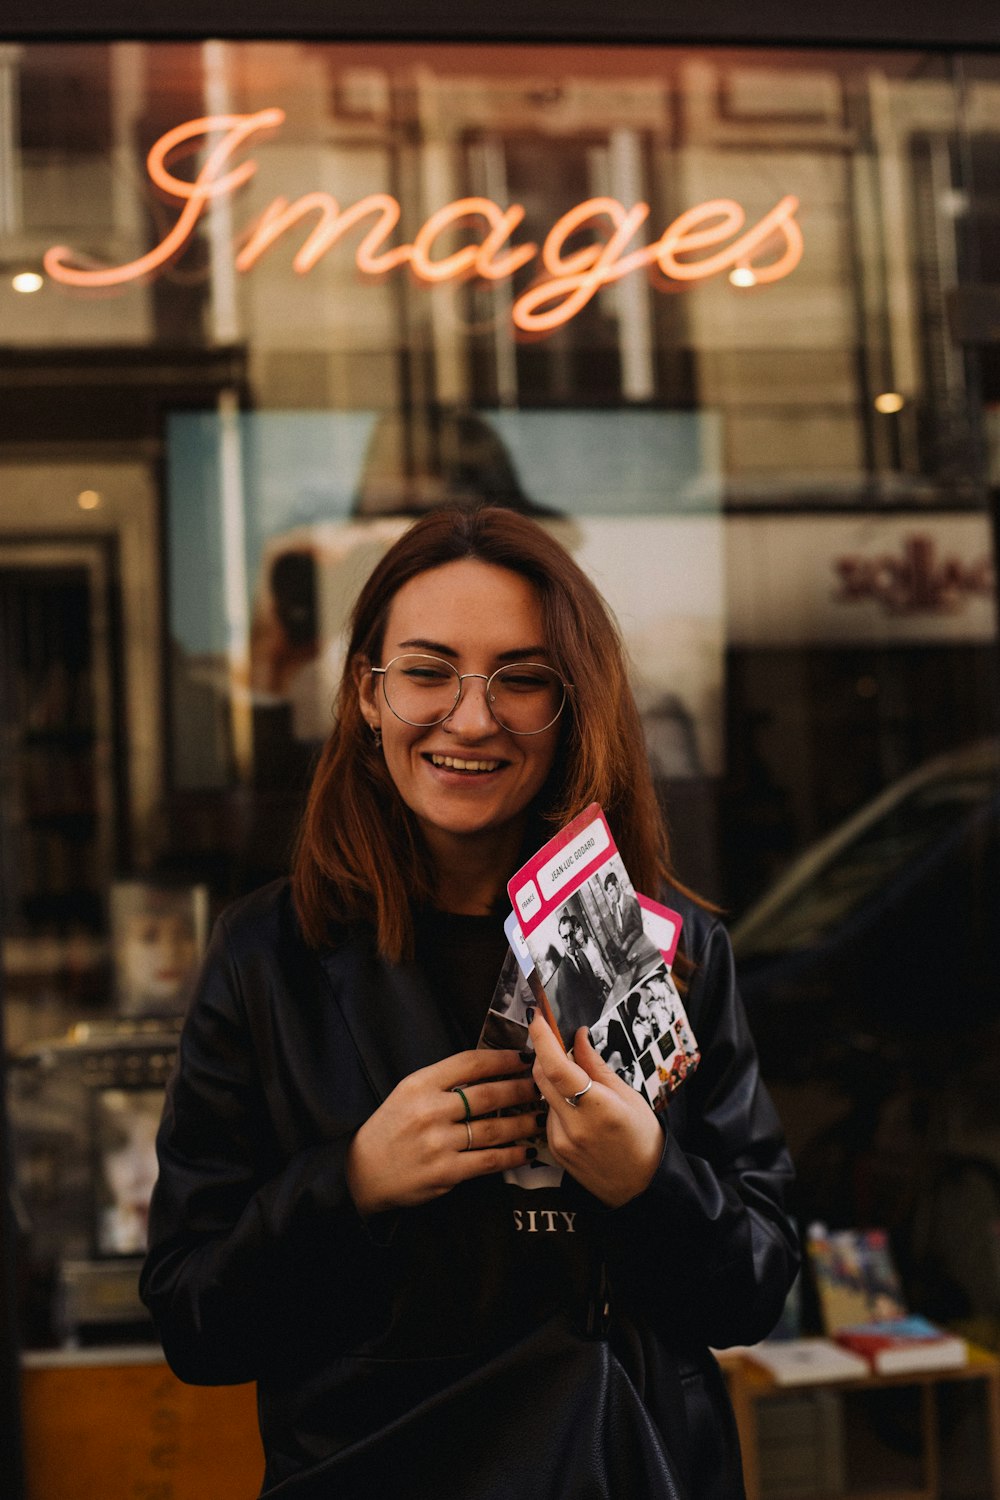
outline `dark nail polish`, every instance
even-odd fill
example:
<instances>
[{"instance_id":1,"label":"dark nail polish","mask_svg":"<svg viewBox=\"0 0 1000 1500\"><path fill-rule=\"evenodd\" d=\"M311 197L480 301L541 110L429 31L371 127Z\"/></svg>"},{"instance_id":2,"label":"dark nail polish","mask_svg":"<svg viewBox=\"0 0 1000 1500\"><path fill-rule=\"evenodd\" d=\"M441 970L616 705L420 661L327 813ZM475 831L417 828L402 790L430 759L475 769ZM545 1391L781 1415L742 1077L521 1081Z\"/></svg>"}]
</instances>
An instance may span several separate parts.
<instances>
[{"instance_id":1,"label":"dark nail polish","mask_svg":"<svg viewBox=\"0 0 1000 1500\"><path fill-rule=\"evenodd\" d=\"M538 1156L538 1152L536 1148L532 1146L528 1146L526 1149L526 1157L528 1161L533 1161Z\"/></svg>"},{"instance_id":2,"label":"dark nail polish","mask_svg":"<svg viewBox=\"0 0 1000 1500\"><path fill-rule=\"evenodd\" d=\"M533 1063L535 1056L534 1051L530 1049L524 1049L519 1052L519 1059L525 1063Z\"/></svg>"},{"instance_id":3,"label":"dark nail polish","mask_svg":"<svg viewBox=\"0 0 1000 1500\"><path fill-rule=\"evenodd\" d=\"M589 1043L593 1048L594 1044L594 1040L593 1035L588 1027L587 1034L587 1038Z\"/></svg>"},{"instance_id":4,"label":"dark nail polish","mask_svg":"<svg viewBox=\"0 0 1000 1500\"><path fill-rule=\"evenodd\" d=\"M535 1008L532 1006L525 1006L525 1012L529 1025L533 1022L535 1013Z\"/></svg>"},{"instance_id":5,"label":"dark nail polish","mask_svg":"<svg viewBox=\"0 0 1000 1500\"><path fill-rule=\"evenodd\" d=\"M544 1129L547 1123L547 1112L541 1112L536 1115L536 1123L540 1128Z\"/></svg>"}]
</instances>

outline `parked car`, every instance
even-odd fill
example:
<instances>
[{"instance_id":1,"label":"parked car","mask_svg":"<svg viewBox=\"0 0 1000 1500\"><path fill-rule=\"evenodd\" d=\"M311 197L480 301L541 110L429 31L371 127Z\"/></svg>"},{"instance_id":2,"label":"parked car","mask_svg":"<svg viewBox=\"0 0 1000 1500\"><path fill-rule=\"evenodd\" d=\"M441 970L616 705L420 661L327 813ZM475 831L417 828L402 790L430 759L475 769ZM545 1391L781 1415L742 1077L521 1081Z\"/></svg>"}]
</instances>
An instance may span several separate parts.
<instances>
[{"instance_id":1,"label":"parked car","mask_svg":"<svg viewBox=\"0 0 1000 1500\"><path fill-rule=\"evenodd\" d=\"M768 1076L789 1081L813 1076L847 1037L866 1035L879 1047L907 1052L911 1065L947 1070L958 1064L973 1035L1000 1016L1000 743L991 739L939 756L903 777L801 855L766 894L734 924L732 933L742 987Z\"/></svg>"}]
</instances>

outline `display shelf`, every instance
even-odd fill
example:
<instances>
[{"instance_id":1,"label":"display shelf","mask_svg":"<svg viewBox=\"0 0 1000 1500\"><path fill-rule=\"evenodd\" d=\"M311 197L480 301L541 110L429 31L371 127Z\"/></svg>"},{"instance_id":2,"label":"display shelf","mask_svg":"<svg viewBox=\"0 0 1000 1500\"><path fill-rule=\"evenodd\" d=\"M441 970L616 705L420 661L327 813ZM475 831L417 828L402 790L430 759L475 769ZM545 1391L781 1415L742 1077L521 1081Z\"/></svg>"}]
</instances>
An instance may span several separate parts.
<instances>
[{"instance_id":1,"label":"display shelf","mask_svg":"<svg viewBox=\"0 0 1000 1500\"><path fill-rule=\"evenodd\" d=\"M813 1500L944 1500L952 1492L945 1488L939 1420L939 1399L944 1387L980 1385L983 1400L985 1450L980 1468L982 1500L993 1500L1000 1495L1000 1360L994 1355L972 1345L968 1363L958 1368L826 1381L809 1387L782 1385L740 1350L718 1356L726 1377L740 1435L747 1500ZM761 1417L770 1404L804 1404L835 1395L844 1403L910 1388L915 1391L919 1409L918 1449L910 1466L918 1472L902 1474L898 1483L871 1474L872 1483L851 1483L841 1449L828 1463L826 1477L818 1469L807 1484L800 1480L797 1487L786 1487L789 1478L775 1471L774 1457L761 1441ZM847 1443L851 1424L841 1415L838 1420L838 1444Z\"/></svg>"}]
</instances>

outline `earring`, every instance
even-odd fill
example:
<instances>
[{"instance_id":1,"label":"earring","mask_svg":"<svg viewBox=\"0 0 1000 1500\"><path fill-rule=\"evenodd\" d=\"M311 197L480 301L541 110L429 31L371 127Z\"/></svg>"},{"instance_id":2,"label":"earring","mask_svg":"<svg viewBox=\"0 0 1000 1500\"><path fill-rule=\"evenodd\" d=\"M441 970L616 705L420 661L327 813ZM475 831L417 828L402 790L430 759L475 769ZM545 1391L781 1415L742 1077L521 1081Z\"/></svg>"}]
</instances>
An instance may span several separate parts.
<instances>
[{"instance_id":1,"label":"earring","mask_svg":"<svg viewBox=\"0 0 1000 1500\"><path fill-rule=\"evenodd\" d=\"M375 750L381 749L382 744L382 734L379 725L376 724L371 726Z\"/></svg>"}]
</instances>

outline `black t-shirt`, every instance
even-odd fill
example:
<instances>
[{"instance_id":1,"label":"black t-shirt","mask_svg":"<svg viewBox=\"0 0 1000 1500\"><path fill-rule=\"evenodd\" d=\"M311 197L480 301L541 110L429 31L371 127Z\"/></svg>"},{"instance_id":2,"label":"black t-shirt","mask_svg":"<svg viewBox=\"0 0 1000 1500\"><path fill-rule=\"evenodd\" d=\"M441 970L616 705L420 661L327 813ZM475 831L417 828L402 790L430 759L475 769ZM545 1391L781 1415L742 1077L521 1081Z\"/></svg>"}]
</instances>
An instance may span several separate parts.
<instances>
[{"instance_id":1,"label":"black t-shirt","mask_svg":"<svg viewBox=\"0 0 1000 1500\"><path fill-rule=\"evenodd\" d=\"M575 1323L585 1323L599 1273L592 1199L566 1176L560 1181L539 1162L508 1175L477 1178L425 1210L453 1246L456 1302L491 1341L504 1343L558 1311L568 1313ZM457 1051L476 1046L508 946L500 912L484 916L457 914L426 908L415 915L415 954L432 994L449 1025Z\"/></svg>"},{"instance_id":2,"label":"black t-shirt","mask_svg":"<svg viewBox=\"0 0 1000 1500\"><path fill-rule=\"evenodd\" d=\"M503 929L503 914L471 915L451 913L432 908L423 908L415 914L415 956L451 1028L458 1051L476 1046L508 946Z\"/></svg>"}]
</instances>

